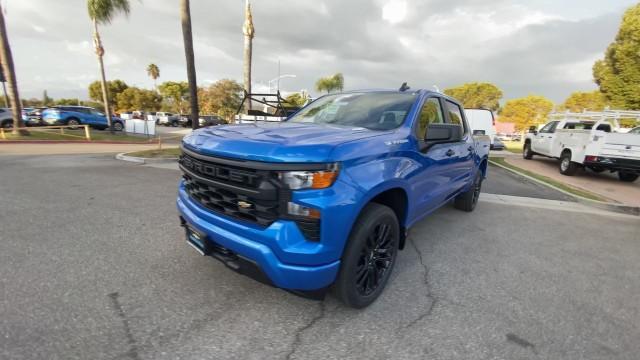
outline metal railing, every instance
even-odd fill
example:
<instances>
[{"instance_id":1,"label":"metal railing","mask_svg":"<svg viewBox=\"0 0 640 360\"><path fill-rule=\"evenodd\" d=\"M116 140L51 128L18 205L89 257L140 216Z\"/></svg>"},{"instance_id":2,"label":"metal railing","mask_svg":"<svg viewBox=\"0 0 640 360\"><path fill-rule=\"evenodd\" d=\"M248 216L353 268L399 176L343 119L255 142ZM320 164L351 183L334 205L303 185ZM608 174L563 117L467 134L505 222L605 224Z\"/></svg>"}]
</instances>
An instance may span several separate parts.
<instances>
[{"instance_id":1,"label":"metal railing","mask_svg":"<svg viewBox=\"0 0 640 360\"><path fill-rule=\"evenodd\" d=\"M6 132L11 132L15 130L22 130L30 132L39 132L37 131L48 132L43 130L59 130L59 134L65 136L80 138L84 138L88 141L91 141L90 125L62 125L58 126L48 126L32 127L10 128L0 128L0 139L7 140ZM84 130L84 135L72 134L68 132L65 132L65 130L77 130L81 128L85 129Z\"/></svg>"}]
</instances>

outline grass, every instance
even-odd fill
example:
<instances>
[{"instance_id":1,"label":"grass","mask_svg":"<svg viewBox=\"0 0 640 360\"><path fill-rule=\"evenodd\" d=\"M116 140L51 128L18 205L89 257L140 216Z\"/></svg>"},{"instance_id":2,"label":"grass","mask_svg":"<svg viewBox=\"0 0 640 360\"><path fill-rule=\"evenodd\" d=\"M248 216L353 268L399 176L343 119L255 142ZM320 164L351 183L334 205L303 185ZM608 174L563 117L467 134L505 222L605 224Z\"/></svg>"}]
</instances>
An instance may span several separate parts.
<instances>
[{"instance_id":1,"label":"grass","mask_svg":"<svg viewBox=\"0 0 640 360\"><path fill-rule=\"evenodd\" d=\"M140 151L132 152L126 154L126 155L135 157L150 158L177 158L181 153L180 148L166 148L164 149L156 149Z\"/></svg>"},{"instance_id":2,"label":"grass","mask_svg":"<svg viewBox=\"0 0 640 360\"><path fill-rule=\"evenodd\" d=\"M506 150L513 153L522 154L523 143L511 141L503 141Z\"/></svg>"},{"instance_id":3,"label":"grass","mask_svg":"<svg viewBox=\"0 0 640 360\"><path fill-rule=\"evenodd\" d=\"M500 157L490 157L490 161L519 172L536 179L560 189L572 194L575 195L592 200L607 202L611 201L600 196L585 190L580 189L573 187L561 182L518 167L513 165L506 162L504 158Z\"/></svg>"},{"instance_id":4,"label":"grass","mask_svg":"<svg viewBox=\"0 0 640 360\"><path fill-rule=\"evenodd\" d=\"M84 129L79 129L75 130L65 129L63 134L57 129L44 129L32 128L28 130L30 135L14 135L9 131L5 131L6 140L39 140L58 141L81 140L86 140L85 137ZM118 132L112 134L108 131L102 131L91 129L90 134L92 141L110 141L133 142L147 143L155 138L148 138L144 136L127 135L126 133Z\"/></svg>"}]
</instances>

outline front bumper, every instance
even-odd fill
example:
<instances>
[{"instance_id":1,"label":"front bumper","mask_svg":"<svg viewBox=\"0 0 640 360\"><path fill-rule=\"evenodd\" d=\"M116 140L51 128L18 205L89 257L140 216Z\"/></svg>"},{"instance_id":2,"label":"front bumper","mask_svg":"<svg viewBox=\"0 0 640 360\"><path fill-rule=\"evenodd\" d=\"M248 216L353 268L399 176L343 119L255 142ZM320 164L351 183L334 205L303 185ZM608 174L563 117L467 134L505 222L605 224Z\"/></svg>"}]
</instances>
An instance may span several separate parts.
<instances>
[{"instance_id":1,"label":"front bumper","mask_svg":"<svg viewBox=\"0 0 640 360\"><path fill-rule=\"evenodd\" d=\"M271 284L277 287L293 291L311 291L326 288L334 282L340 266L339 260L321 264L307 264L293 263L296 259L313 257L314 253L323 254L325 250L322 244L306 241L294 222L281 220L275 222L266 228L262 228L242 223L230 218L218 215L204 208L190 199L181 183L177 201L177 207L186 226L204 235L208 245L214 249L221 248L221 254L225 255L228 250L232 255L231 260L239 262L230 264L224 256L215 256L215 251L210 255L222 261L230 268L263 282ZM286 262L281 258L284 253L290 261Z\"/></svg>"},{"instance_id":2,"label":"front bumper","mask_svg":"<svg viewBox=\"0 0 640 360\"><path fill-rule=\"evenodd\" d=\"M635 173L640 174L640 160L635 159L621 158L607 157L599 156L594 159L587 159L583 162L585 166L596 167L614 171L621 171Z\"/></svg>"}]
</instances>

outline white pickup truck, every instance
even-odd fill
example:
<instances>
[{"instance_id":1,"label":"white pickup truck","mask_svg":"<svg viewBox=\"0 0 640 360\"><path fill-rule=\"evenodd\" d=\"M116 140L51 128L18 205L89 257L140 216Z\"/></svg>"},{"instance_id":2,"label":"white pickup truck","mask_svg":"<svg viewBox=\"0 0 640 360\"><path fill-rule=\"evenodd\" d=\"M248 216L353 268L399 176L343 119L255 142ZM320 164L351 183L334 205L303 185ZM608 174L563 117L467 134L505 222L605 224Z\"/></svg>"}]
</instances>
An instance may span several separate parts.
<instances>
[{"instance_id":1,"label":"white pickup truck","mask_svg":"<svg viewBox=\"0 0 640 360\"><path fill-rule=\"evenodd\" d=\"M526 137L523 149L523 157L530 160L535 154L560 159L559 169L561 174L572 176L579 168L584 167L596 172L606 171L617 172L620 180L626 182L634 182L640 175L640 134L620 132L619 119L623 118L640 120L640 112L618 111L607 111L603 112L565 113L555 113L550 115L551 120L539 130L532 127Z\"/></svg>"}]
</instances>

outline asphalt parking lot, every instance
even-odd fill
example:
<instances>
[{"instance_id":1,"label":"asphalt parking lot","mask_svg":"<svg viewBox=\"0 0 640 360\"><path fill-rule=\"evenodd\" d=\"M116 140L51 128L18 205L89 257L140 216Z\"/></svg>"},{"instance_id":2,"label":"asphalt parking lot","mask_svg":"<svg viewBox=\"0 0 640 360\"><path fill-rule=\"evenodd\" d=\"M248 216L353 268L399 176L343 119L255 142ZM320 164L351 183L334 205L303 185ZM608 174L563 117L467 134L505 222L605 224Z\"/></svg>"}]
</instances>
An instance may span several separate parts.
<instances>
[{"instance_id":1,"label":"asphalt parking lot","mask_svg":"<svg viewBox=\"0 0 640 360\"><path fill-rule=\"evenodd\" d=\"M59 155L51 156L0 156L0 359L512 359L637 359L640 351L640 219L619 215L596 215L567 209L480 202L475 212L467 214L446 206L412 228L408 247L401 252L389 286L378 301L364 310L347 309L330 296L323 302L308 300L261 284L232 272L210 258L202 257L185 244L175 208L175 191L180 175L177 171L118 162L107 155ZM485 192L560 200L567 200L562 196L492 168Z\"/></svg>"}]
</instances>

